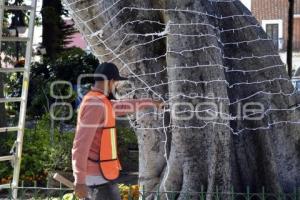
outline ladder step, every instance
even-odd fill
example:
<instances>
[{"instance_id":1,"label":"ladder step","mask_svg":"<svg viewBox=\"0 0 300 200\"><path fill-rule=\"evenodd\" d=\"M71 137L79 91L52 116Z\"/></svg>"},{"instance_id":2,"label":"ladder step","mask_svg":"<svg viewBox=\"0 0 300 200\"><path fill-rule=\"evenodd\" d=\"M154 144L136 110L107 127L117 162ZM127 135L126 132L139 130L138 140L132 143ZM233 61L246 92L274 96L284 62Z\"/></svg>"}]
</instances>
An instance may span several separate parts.
<instances>
[{"instance_id":1,"label":"ladder step","mask_svg":"<svg viewBox=\"0 0 300 200\"><path fill-rule=\"evenodd\" d=\"M19 127L1 127L0 129L0 133L3 132L9 132L18 131L19 129Z\"/></svg>"},{"instance_id":2,"label":"ladder step","mask_svg":"<svg viewBox=\"0 0 300 200\"><path fill-rule=\"evenodd\" d=\"M2 189L6 189L11 188L11 185L9 184L1 184L0 187L0 191Z\"/></svg>"},{"instance_id":3,"label":"ladder step","mask_svg":"<svg viewBox=\"0 0 300 200\"><path fill-rule=\"evenodd\" d=\"M24 11L28 10L32 10L32 7L31 6L23 5L19 6L13 5L5 5L4 8L4 10L24 10Z\"/></svg>"},{"instance_id":4,"label":"ladder step","mask_svg":"<svg viewBox=\"0 0 300 200\"><path fill-rule=\"evenodd\" d=\"M0 103L17 102L21 102L22 100L22 98L20 97L13 97L11 98L0 98Z\"/></svg>"},{"instance_id":5,"label":"ladder step","mask_svg":"<svg viewBox=\"0 0 300 200\"><path fill-rule=\"evenodd\" d=\"M25 42L29 41L30 38L26 37L3 37L2 36L1 41L10 42Z\"/></svg>"},{"instance_id":6,"label":"ladder step","mask_svg":"<svg viewBox=\"0 0 300 200\"><path fill-rule=\"evenodd\" d=\"M0 68L0 72L5 73L22 72L26 71L25 70L25 68L21 67L23 68L19 67L21 68Z\"/></svg>"},{"instance_id":7,"label":"ladder step","mask_svg":"<svg viewBox=\"0 0 300 200\"><path fill-rule=\"evenodd\" d=\"M14 159L16 157L14 155L11 155L7 156L2 156L0 157L0 161L10 161Z\"/></svg>"}]
</instances>

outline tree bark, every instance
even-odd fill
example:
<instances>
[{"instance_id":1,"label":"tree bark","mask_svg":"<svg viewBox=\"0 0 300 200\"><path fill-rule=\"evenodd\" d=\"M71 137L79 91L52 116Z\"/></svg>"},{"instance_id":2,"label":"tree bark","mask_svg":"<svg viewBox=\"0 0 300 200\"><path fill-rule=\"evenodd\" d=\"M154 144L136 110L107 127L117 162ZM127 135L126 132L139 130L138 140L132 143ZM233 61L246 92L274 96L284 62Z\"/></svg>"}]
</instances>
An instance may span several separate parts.
<instances>
[{"instance_id":1,"label":"tree bark","mask_svg":"<svg viewBox=\"0 0 300 200\"><path fill-rule=\"evenodd\" d=\"M199 192L202 187L209 193L216 191L216 187L223 192L229 191L231 186L238 192L245 192L248 185L252 192L261 192L263 185L267 192L292 192L294 187L300 187L300 135L298 130L300 114L297 108L297 96L293 92L293 87L276 49L256 20L239 1L194 1L190 0L116 1L103 1L91 0L85 1L65 0L77 26L84 35L96 56L102 61L112 61L118 65L124 74L129 75L136 88L135 95L140 98L144 91L151 95L158 94L171 108L158 117L151 110L138 112L141 117L134 121L140 149L139 184L145 187L146 191L180 191L175 199L185 199L185 192ZM256 121L238 117L240 107L252 102L261 103L265 108L262 120ZM176 117L187 117L194 113L207 117L214 113L219 115L212 120L194 116L185 120L180 120ZM150 193L147 199L156 199ZM191 109L201 103L202 107ZM207 195L207 199L211 199L212 195ZM163 195L163 200L168 197ZM192 200L197 196L191 196Z\"/></svg>"}]
</instances>

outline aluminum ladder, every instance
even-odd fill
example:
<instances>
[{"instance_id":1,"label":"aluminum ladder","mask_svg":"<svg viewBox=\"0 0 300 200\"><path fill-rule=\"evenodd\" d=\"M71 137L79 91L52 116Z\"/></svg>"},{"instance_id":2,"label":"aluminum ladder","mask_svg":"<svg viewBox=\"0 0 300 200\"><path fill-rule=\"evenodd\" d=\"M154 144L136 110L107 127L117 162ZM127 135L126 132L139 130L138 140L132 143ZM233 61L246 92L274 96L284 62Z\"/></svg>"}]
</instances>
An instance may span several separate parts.
<instances>
[{"instance_id":1,"label":"aluminum ladder","mask_svg":"<svg viewBox=\"0 0 300 200\"><path fill-rule=\"evenodd\" d=\"M0 73L8 73L19 72L23 73L23 77L22 90L21 97L13 98L0 98L0 103L15 102L20 102L20 108L18 126L16 127L0 127L0 137L3 132L17 132L17 138L15 142L14 147L15 151L10 155L0 157L0 161L11 161L13 165L13 179L11 184L0 185L0 189L3 188L11 188L13 192L12 193L14 199L17 199L17 190L19 182L19 178L20 168L22 153L23 140L25 124L26 110L28 91L30 71L30 67L32 54L32 47L34 31L35 21L35 17L37 0L31 0L31 5L22 6L10 5L6 2L8 0L0 0L0 53L1 51L1 46L2 42L26 42L25 64L23 68L0 68ZM27 37L3 37L3 20L5 11L10 11L17 10L26 11L30 12L28 28L28 33Z\"/></svg>"}]
</instances>

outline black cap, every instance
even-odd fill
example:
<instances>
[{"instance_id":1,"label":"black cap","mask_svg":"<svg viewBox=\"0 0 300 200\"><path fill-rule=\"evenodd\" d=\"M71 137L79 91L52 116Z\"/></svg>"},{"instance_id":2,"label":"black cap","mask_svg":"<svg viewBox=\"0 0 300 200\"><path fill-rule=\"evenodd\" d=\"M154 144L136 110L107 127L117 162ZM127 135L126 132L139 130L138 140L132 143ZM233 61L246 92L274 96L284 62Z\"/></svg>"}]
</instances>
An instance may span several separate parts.
<instances>
[{"instance_id":1,"label":"black cap","mask_svg":"<svg viewBox=\"0 0 300 200\"><path fill-rule=\"evenodd\" d=\"M96 69L94 73L94 80L97 81L102 81L106 79L107 80L114 80L119 81L124 80L128 80L127 78L120 76L119 71L116 65L112 63L109 63L105 62L100 64L99 64Z\"/></svg>"}]
</instances>

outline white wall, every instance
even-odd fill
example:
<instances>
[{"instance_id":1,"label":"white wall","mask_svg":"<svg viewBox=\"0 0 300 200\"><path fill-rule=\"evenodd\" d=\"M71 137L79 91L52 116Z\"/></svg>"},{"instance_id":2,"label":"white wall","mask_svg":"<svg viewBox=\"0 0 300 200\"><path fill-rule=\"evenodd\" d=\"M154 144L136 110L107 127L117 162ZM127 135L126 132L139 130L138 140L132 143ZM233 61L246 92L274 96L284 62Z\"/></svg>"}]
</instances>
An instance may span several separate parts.
<instances>
[{"instance_id":1,"label":"white wall","mask_svg":"<svg viewBox=\"0 0 300 200\"><path fill-rule=\"evenodd\" d=\"M247 8L251 11L251 0L240 0Z\"/></svg>"},{"instance_id":2,"label":"white wall","mask_svg":"<svg viewBox=\"0 0 300 200\"><path fill-rule=\"evenodd\" d=\"M293 70L297 70L300 66L300 53L296 52L294 52L293 55ZM279 53L280 56L284 64L288 63L286 62L287 60L287 53L285 52L281 52L283 53Z\"/></svg>"}]
</instances>

